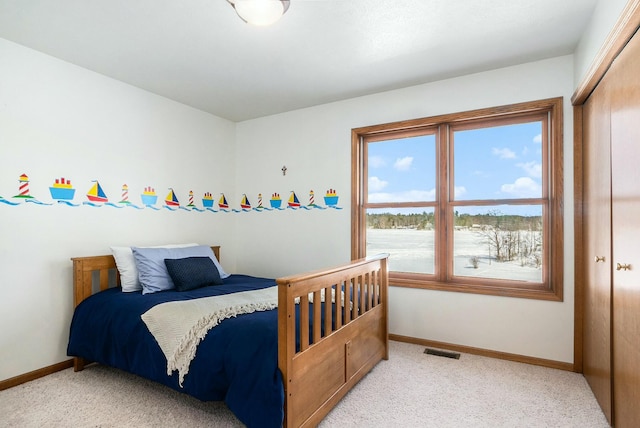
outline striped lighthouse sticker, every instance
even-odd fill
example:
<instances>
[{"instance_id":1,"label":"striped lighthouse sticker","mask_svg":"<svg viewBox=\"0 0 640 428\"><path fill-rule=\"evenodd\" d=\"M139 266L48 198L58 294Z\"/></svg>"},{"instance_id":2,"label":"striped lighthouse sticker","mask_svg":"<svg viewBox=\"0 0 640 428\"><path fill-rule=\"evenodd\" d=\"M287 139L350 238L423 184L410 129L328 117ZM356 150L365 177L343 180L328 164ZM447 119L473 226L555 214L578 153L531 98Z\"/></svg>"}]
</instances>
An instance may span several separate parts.
<instances>
[{"instance_id":1,"label":"striped lighthouse sticker","mask_svg":"<svg viewBox=\"0 0 640 428\"><path fill-rule=\"evenodd\" d=\"M34 197L29 194L29 179L27 175L23 173L19 178L19 194L14 196L14 198L17 198L30 199Z\"/></svg>"},{"instance_id":2,"label":"striped lighthouse sticker","mask_svg":"<svg viewBox=\"0 0 640 428\"><path fill-rule=\"evenodd\" d=\"M122 198L120 202L119 200L119 203L124 204L130 204L130 202L128 199L128 186L127 184L123 184L122 189Z\"/></svg>"}]
</instances>

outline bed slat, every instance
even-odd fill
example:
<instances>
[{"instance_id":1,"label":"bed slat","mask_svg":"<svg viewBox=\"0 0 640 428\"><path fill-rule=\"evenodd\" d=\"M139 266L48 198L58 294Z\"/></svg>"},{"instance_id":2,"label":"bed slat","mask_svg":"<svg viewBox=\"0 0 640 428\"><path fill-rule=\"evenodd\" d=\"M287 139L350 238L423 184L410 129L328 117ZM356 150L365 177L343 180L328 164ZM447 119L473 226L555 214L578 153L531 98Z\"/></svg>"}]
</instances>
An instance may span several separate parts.
<instances>
[{"instance_id":1,"label":"bed slat","mask_svg":"<svg viewBox=\"0 0 640 428\"><path fill-rule=\"evenodd\" d=\"M299 318L300 326L300 350L302 351L306 350L309 346L309 331L308 327L305 328L304 326L309 326L309 300L308 295L304 295L300 297L300 320Z\"/></svg>"},{"instance_id":2,"label":"bed slat","mask_svg":"<svg viewBox=\"0 0 640 428\"><path fill-rule=\"evenodd\" d=\"M326 304L324 307L325 311L324 312L324 325L325 337L332 333L332 305ZM325 289L325 296L331 296L335 289L336 285L331 285Z\"/></svg>"},{"instance_id":3,"label":"bed slat","mask_svg":"<svg viewBox=\"0 0 640 428\"><path fill-rule=\"evenodd\" d=\"M312 343L318 343L321 338L322 324L321 322L322 306L321 304L316 304L316 302L321 302L321 297L322 293L321 289L314 292L313 317L313 334ZM330 300L331 293L327 294L325 289L325 300ZM325 302L325 307L330 305Z\"/></svg>"}]
</instances>

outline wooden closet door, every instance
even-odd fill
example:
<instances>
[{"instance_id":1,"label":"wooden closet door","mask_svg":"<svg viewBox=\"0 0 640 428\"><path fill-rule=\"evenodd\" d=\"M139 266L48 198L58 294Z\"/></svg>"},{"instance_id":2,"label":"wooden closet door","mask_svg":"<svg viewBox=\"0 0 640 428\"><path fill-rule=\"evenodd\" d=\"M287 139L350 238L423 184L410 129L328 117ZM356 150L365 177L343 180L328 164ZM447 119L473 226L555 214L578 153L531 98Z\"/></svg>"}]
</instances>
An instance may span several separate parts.
<instances>
[{"instance_id":1,"label":"wooden closet door","mask_svg":"<svg viewBox=\"0 0 640 428\"><path fill-rule=\"evenodd\" d=\"M583 206L584 265L585 271L583 329L583 372L608 421L612 423L611 332L611 191L610 144L610 111L608 90L605 77L583 106L583 181L584 185Z\"/></svg>"},{"instance_id":2,"label":"wooden closet door","mask_svg":"<svg viewBox=\"0 0 640 428\"><path fill-rule=\"evenodd\" d=\"M617 58L609 71L611 88L612 204L613 275L613 337L614 421L616 428L640 427L640 36L636 35Z\"/></svg>"}]
</instances>

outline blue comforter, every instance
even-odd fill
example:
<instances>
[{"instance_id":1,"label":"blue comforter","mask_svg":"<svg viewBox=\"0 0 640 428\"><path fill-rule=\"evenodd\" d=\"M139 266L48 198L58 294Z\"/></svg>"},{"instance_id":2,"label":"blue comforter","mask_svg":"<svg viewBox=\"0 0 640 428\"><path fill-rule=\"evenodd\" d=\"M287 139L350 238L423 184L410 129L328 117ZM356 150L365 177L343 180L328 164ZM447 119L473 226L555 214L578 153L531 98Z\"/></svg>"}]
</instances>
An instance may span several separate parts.
<instances>
[{"instance_id":1,"label":"blue comforter","mask_svg":"<svg viewBox=\"0 0 640 428\"><path fill-rule=\"evenodd\" d=\"M85 300L76 308L71 325L67 355L80 357L127 371L158 382L204 401L224 401L239 419L249 427L281 427L283 422L284 393L281 374L277 365L277 310L250 313L224 320L209 332L199 345L182 388L178 384L177 371L171 377L166 374L167 361L159 346L140 317L147 310L158 304L170 301L191 299L264 288L276 285L273 279L258 278L242 275L231 275L222 285L205 287L185 292L169 291L143 295L139 293L123 293L120 288L112 288L96 294Z\"/></svg>"}]
</instances>

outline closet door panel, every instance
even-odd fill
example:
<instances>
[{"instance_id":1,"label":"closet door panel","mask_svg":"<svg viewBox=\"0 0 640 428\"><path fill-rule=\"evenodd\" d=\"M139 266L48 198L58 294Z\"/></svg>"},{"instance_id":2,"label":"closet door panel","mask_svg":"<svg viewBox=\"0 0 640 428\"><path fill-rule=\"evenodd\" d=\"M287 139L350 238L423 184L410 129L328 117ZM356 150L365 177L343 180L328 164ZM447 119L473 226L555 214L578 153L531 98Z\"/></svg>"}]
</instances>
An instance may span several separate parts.
<instances>
[{"instance_id":1,"label":"closet door panel","mask_svg":"<svg viewBox=\"0 0 640 428\"><path fill-rule=\"evenodd\" d=\"M584 184L583 213L584 258L583 265L585 269L583 329L583 372L608 421L612 423L611 334L611 180L610 157L610 111L606 80L604 79L583 106L583 180Z\"/></svg>"},{"instance_id":2,"label":"closet door panel","mask_svg":"<svg viewBox=\"0 0 640 428\"><path fill-rule=\"evenodd\" d=\"M612 202L613 277L613 367L614 389L614 423L617 428L640 427L640 154L640 36L636 35L614 62L609 72L611 89Z\"/></svg>"}]
</instances>

